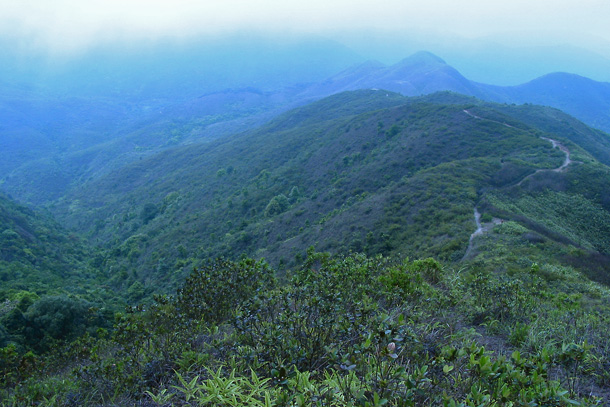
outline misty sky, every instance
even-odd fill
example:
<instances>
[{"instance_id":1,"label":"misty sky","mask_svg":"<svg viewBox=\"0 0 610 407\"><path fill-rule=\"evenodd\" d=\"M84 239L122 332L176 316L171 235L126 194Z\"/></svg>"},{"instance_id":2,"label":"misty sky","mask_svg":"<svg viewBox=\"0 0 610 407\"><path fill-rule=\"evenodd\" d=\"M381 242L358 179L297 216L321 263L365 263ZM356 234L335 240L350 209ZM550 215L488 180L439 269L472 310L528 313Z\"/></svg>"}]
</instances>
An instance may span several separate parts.
<instances>
[{"instance_id":1,"label":"misty sky","mask_svg":"<svg viewBox=\"0 0 610 407\"><path fill-rule=\"evenodd\" d=\"M360 30L389 32L428 33L441 36L469 38L503 36L507 38L522 33L532 39L550 42L571 40L597 44L598 51L607 49L610 57L610 1L605 0L381 0L108 0L0 0L0 34L15 40L20 45L60 51L80 50L98 42L170 37L188 37L196 35L224 33L241 29L318 34L331 36Z\"/></svg>"}]
</instances>

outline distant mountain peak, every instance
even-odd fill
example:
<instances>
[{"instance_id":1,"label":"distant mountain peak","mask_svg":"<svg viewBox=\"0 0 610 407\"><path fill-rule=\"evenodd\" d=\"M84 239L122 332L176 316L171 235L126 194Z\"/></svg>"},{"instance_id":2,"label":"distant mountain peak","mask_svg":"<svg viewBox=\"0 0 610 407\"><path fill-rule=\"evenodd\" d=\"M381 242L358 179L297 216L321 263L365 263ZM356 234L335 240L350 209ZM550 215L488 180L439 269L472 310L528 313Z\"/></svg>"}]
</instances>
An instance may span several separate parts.
<instances>
[{"instance_id":1,"label":"distant mountain peak","mask_svg":"<svg viewBox=\"0 0 610 407\"><path fill-rule=\"evenodd\" d=\"M420 51L415 53L399 62L397 65L407 65L424 64L437 65L439 64L446 65L446 62L441 58L427 51Z\"/></svg>"}]
</instances>

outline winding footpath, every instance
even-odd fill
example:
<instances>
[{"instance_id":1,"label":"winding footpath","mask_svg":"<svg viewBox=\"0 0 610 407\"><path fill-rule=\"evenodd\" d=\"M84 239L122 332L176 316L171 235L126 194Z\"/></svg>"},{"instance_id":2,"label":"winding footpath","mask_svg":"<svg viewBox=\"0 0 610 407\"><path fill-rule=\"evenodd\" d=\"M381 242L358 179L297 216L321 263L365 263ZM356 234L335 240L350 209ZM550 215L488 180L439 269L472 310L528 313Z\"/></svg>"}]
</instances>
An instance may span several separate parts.
<instances>
[{"instance_id":1,"label":"winding footpath","mask_svg":"<svg viewBox=\"0 0 610 407\"><path fill-rule=\"evenodd\" d=\"M507 124L508 123L483 118L476 115L475 115L466 109L464 109L463 112L471 117L476 119L481 120L487 121L500 124L506 127L513 128L514 128L514 126Z\"/></svg>"},{"instance_id":2,"label":"winding footpath","mask_svg":"<svg viewBox=\"0 0 610 407\"><path fill-rule=\"evenodd\" d=\"M565 159L563 164L559 167L555 169L550 170L556 172L560 172L562 171L569 165L573 162L571 159L569 149L562 144L555 140L548 138L544 137L540 137L543 139L548 141L552 143L553 148L559 148L565 155Z\"/></svg>"},{"instance_id":3,"label":"winding footpath","mask_svg":"<svg viewBox=\"0 0 610 407\"><path fill-rule=\"evenodd\" d=\"M521 186L523 182L535 175L541 172L549 171L552 172L561 172L565 170L572 162L569 149L562 144L557 141L556 140L544 137L540 137L543 139L548 141L552 143L553 148L558 148L565 153L565 159L563 163L560 167L553 169L538 169L533 173L523 178L516 186Z\"/></svg>"},{"instance_id":4,"label":"winding footpath","mask_svg":"<svg viewBox=\"0 0 610 407\"><path fill-rule=\"evenodd\" d=\"M470 254L472 250L473 246L473 240L475 237L483 234L483 230L482 225L480 221L481 215L476 207L474 209L474 218L477 228L474 233L472 233L469 239L469 242L468 247L462 259L463 262Z\"/></svg>"},{"instance_id":5,"label":"winding footpath","mask_svg":"<svg viewBox=\"0 0 610 407\"><path fill-rule=\"evenodd\" d=\"M478 236L482 235L492 229L496 225L503 223L503 220L498 218L493 218L491 222L486 223L482 224L480 218L481 220L481 214L475 206L474 211L474 218L477 229L470 235L468 247L463 257L462 256L462 261L468 258L473 248L473 239Z\"/></svg>"},{"instance_id":6,"label":"winding footpath","mask_svg":"<svg viewBox=\"0 0 610 407\"><path fill-rule=\"evenodd\" d=\"M474 218L477 229L470 235L468 247L462 259L462 261L468 258L473 248L473 242L474 238L488 231L495 225L504 222L500 219L494 218L492 222L485 224L481 224L481 215L476 207L474 209ZM572 162L570 155L570 150L558 141L545 137L541 137L541 139L548 141L552 144L553 148L559 148L565 155L565 159L561 166L553 169L538 169L533 173L526 176L518 183L515 185L521 186L524 181L541 172L549 171L552 172L563 172ZM514 126L509 125L509 124L493 120L479 117L464 109L463 112L473 118L497 123L509 127L514 128Z\"/></svg>"}]
</instances>

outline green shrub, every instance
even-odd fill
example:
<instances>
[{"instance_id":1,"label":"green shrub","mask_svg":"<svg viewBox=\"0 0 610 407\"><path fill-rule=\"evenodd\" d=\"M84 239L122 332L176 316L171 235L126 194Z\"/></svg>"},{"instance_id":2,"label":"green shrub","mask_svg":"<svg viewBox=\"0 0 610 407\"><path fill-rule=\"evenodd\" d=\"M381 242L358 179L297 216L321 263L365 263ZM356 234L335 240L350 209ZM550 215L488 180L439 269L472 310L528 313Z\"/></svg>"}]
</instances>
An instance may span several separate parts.
<instances>
[{"instance_id":1,"label":"green shrub","mask_svg":"<svg viewBox=\"0 0 610 407\"><path fill-rule=\"evenodd\" d=\"M44 297L29 307L25 317L27 320L27 326L25 332L27 342L37 349L41 350L45 350L52 344L54 340L72 340L79 336L83 335L92 321L89 318L89 310L92 305L84 301L70 298L66 296L51 296L49 297Z\"/></svg>"},{"instance_id":2,"label":"green shrub","mask_svg":"<svg viewBox=\"0 0 610 407\"><path fill-rule=\"evenodd\" d=\"M276 284L272 269L263 261L258 261L247 259L237 262L217 259L193 270L178 293L176 300L177 313L183 318L219 323L230 317L235 310L246 301L263 291L273 288Z\"/></svg>"},{"instance_id":3,"label":"green shrub","mask_svg":"<svg viewBox=\"0 0 610 407\"><path fill-rule=\"evenodd\" d=\"M387 292L396 292L403 298L417 298L422 295L428 294L433 290L430 284L436 284L441 280L442 266L434 259L429 258L422 260L418 260L411 262L407 259L400 265L396 267L392 267L379 277L380 281L386 288Z\"/></svg>"}]
</instances>

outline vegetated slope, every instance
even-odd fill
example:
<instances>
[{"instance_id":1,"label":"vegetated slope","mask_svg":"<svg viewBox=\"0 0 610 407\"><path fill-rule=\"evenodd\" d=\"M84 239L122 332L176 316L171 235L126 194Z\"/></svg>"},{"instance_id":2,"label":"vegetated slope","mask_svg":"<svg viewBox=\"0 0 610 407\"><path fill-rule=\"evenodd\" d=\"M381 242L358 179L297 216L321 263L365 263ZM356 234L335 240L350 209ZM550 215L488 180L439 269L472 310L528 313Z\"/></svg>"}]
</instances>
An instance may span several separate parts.
<instances>
[{"instance_id":1,"label":"vegetated slope","mask_svg":"<svg viewBox=\"0 0 610 407\"><path fill-rule=\"evenodd\" d=\"M56 95L44 89L34 89L22 87L0 97L0 114L3 120L0 126L0 185L19 201L39 204L55 199L64 194L71 184L89 168L96 168L96 164L88 161L84 163L73 157L81 157L91 150L103 152L115 141L130 133L129 127L137 123L148 123L153 116L135 103L102 95L83 97ZM120 145L112 150L113 156L120 156L126 152L138 153L132 140L122 140ZM157 139L153 144L165 142Z\"/></svg>"},{"instance_id":2,"label":"vegetated slope","mask_svg":"<svg viewBox=\"0 0 610 407\"><path fill-rule=\"evenodd\" d=\"M590 252L606 253L602 244L608 233L604 225L594 238L579 228L576 240L550 225L540 226L541 213L523 213L493 202L513 202L523 196L539 197L542 189L586 201L579 210L599 216L605 226L608 216L608 169L579 146L580 139L559 124L552 132L518 121L520 108L478 102L461 96L443 94L411 99L385 91L361 91L342 93L284 114L257 130L206 144L173 149L126 167L99 180L87 183L55 206L54 211L63 223L81 232L107 250L103 268L117 270L124 280L113 279L115 286L130 287L138 281L147 283L150 290L174 287L200 259L222 255L234 258L242 254L266 258L274 264L291 264L301 260L308 246L333 252L357 251L436 257L444 261L460 262L467 248L469 235L474 231L473 208L483 202L482 210L521 224L526 229L513 243L517 246L533 243L526 231L533 231L543 243L514 267L525 267L543 259L582 266ZM543 137L560 141L571 149L575 163L563 173L539 172L520 187L515 185L538 169L560 167L566 156ZM601 254L597 278L604 279L608 268Z\"/></svg>"},{"instance_id":3,"label":"vegetated slope","mask_svg":"<svg viewBox=\"0 0 610 407\"><path fill-rule=\"evenodd\" d=\"M9 345L0 356L0 396L11 405L35 406L50 398L54 406L88 405L139 406L146 404L171 406L262 405L336 406L505 405L600 406L610 402L607 337L610 290L571 271L548 265L533 267L510 276L482 269L445 267L433 259L411 260L362 255L335 256L309 251L307 259L279 284L274 270L261 260L211 261L191 273L175 296L160 296L145 306L130 307L126 313L117 315L113 334L94 338L86 336L41 358L16 353Z\"/></svg>"},{"instance_id":4,"label":"vegetated slope","mask_svg":"<svg viewBox=\"0 0 610 407\"><path fill-rule=\"evenodd\" d=\"M528 126L534 127L542 131L550 133L557 133L583 147L599 161L604 164L610 165L610 135L602 131L590 127L566 113L556 108L526 103L522 105L493 104L494 109ZM480 106L488 105L488 103L476 98L449 92L438 92L434 94L423 96L420 100L441 104L470 104ZM491 113L490 119L494 119L495 114ZM414 102L421 98L412 98Z\"/></svg>"},{"instance_id":5,"label":"vegetated slope","mask_svg":"<svg viewBox=\"0 0 610 407\"><path fill-rule=\"evenodd\" d=\"M608 111L610 100L609 85L568 74L552 74L520 86L502 87L474 83L436 56L426 52L417 53L391 66L369 61L323 80L318 79L359 58L342 49L335 49L333 44L328 44L316 51L306 43L265 45L264 41L252 49L261 49L262 55L275 55L268 61L258 61L248 69L235 66L234 53L214 46L194 51L190 57L184 55L189 48L170 50L161 48L161 54L172 57L161 62L152 49L137 51L141 58L125 67L117 63L107 62L89 70L96 58L107 54L91 55L62 70L33 74L41 83L20 86L1 84L0 111L4 119L1 125L0 186L21 202L42 205L55 201L83 182L98 178L127 164L176 146L213 139L257 127L281 112L341 91L373 88L390 90L410 96L448 90L492 101L511 103L538 103L560 108L591 125L610 131ZM604 163L609 164L600 155L608 152L608 137L598 134L596 143L604 145L600 151L588 150ZM219 66L224 66L226 75L221 75L219 67L211 67L205 55L217 57ZM294 71L286 67L285 58L298 55ZM242 51L257 41L236 41ZM304 68L312 61L324 61L324 67ZM253 54L251 48L242 58ZM114 81L112 87L107 83L108 78ZM74 84L88 82L80 88Z\"/></svg>"},{"instance_id":6,"label":"vegetated slope","mask_svg":"<svg viewBox=\"0 0 610 407\"><path fill-rule=\"evenodd\" d=\"M64 195L70 189L88 179L97 178L128 163L175 146L211 139L252 128L263 123L284 107L295 103L291 97L280 92L264 92L254 88L230 89L210 93L186 100L166 98L161 100L145 100L130 102L118 97L91 96L87 97L56 97L35 92L22 92L13 98L0 101L0 113L5 120L0 125L0 162L0 186L18 200L36 205L43 205Z\"/></svg>"},{"instance_id":7,"label":"vegetated slope","mask_svg":"<svg viewBox=\"0 0 610 407\"><path fill-rule=\"evenodd\" d=\"M10 344L0 352L0 395L11 404L36 405L46 400L56 405L114 404L128 407L149 403L183 406L196 401L203 405L260 403L359 405L441 405L517 403L588 406L608 402L608 288L585 279L580 271L608 284L609 170L578 144L589 134L558 125L550 132L530 123L552 126L552 110L491 104L448 93L410 99L387 91L359 91L339 94L280 116L258 130L201 145L171 149L89 183L54 208L65 224L72 224L107 250L93 261L112 276L105 283L132 302L149 301L117 315L113 332L81 337L65 347L54 347L58 340L70 340L105 323L108 316L78 298L52 297L29 304L27 296L10 298L0 308L0 347L11 341L47 354L39 358ZM498 223L476 238L467 257L468 236L474 231L473 208L481 212L483 223ZM202 260L220 254L236 258L242 253L266 257L281 266L276 274L263 260ZM332 252L363 251L369 253L333 257L307 248L310 244ZM179 287L175 296L145 297L147 293ZM443 260L408 260L433 255ZM528 110L527 120L520 121L520 109Z\"/></svg>"},{"instance_id":8,"label":"vegetated slope","mask_svg":"<svg viewBox=\"0 0 610 407\"><path fill-rule=\"evenodd\" d=\"M0 348L11 342L21 349L48 350L55 341L74 338L84 333L85 329L108 325L112 318L112 312L103 308L94 308L107 301L111 308L115 310L126 301L116 297L117 292L111 292L104 282L107 277L101 273L95 262L96 252L75 235L61 228L50 216L35 212L16 203L4 195L0 195Z\"/></svg>"},{"instance_id":9,"label":"vegetated slope","mask_svg":"<svg viewBox=\"0 0 610 407\"><path fill-rule=\"evenodd\" d=\"M2 238L0 249L0 278L3 290L13 286L13 282L19 282L15 288L20 289L26 289L42 293L51 288L60 288L70 280L81 278L86 260L86 253L82 242L75 236L64 230L48 216L44 216L14 202L4 195L0 195L0 234Z\"/></svg>"}]
</instances>

